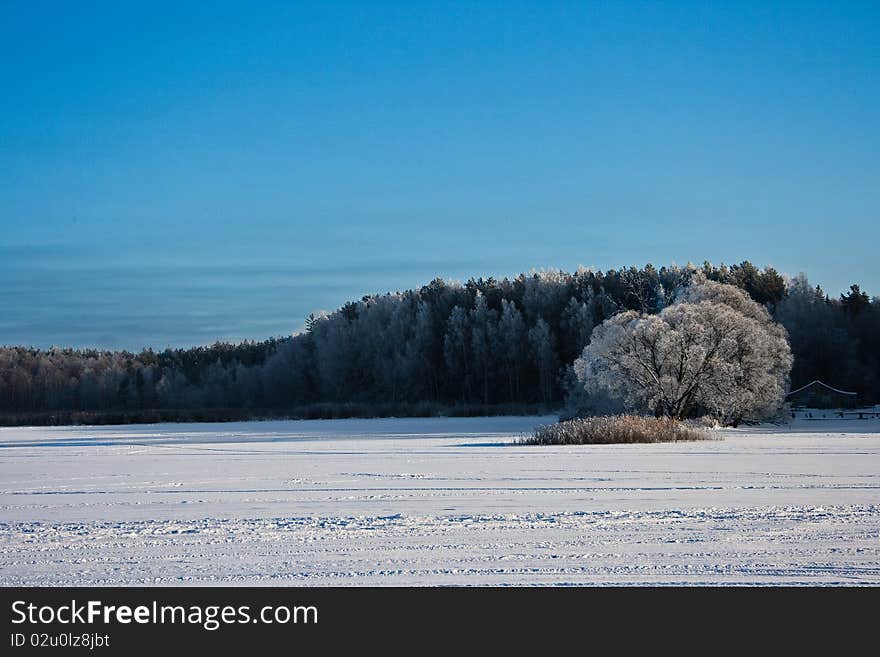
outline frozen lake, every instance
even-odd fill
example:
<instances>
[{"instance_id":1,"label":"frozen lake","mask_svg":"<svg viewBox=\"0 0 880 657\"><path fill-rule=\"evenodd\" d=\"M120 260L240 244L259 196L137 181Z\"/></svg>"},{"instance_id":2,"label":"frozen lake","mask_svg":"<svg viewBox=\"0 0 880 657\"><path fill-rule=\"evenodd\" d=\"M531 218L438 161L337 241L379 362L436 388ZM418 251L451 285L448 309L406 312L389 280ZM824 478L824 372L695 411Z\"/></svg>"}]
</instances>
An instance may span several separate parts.
<instances>
[{"instance_id":1,"label":"frozen lake","mask_svg":"<svg viewBox=\"0 0 880 657\"><path fill-rule=\"evenodd\" d=\"M315 421L0 429L0 582L4 585L191 585L218 584L309 585L758 584L880 584L880 421L799 421L787 428L749 428L714 432L721 440L681 444L559 447L505 446L537 424L556 418L498 417Z\"/></svg>"}]
</instances>

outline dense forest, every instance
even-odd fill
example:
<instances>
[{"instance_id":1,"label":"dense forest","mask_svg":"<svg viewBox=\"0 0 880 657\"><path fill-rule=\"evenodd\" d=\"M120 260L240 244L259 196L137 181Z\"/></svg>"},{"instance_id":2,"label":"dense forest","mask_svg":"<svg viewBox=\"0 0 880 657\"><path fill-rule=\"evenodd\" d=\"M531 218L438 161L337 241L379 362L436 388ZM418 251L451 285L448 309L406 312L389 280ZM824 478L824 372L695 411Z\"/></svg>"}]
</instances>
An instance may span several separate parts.
<instances>
[{"instance_id":1,"label":"dense forest","mask_svg":"<svg viewBox=\"0 0 880 657\"><path fill-rule=\"evenodd\" d=\"M522 412L561 408L572 382L571 365L589 342L593 327L624 309L655 314L671 303L699 270L710 280L739 286L788 330L794 361L790 382L793 388L818 379L840 388L856 391L862 404L880 403L880 301L853 285L848 293L833 299L800 275L789 281L775 270L745 262L734 266L633 267L616 270L541 271L502 279L472 279L462 283L437 279L419 289L364 297L331 313L309 316L305 332L271 340L137 353L14 346L0 348L0 421L7 423L40 423L209 419L218 420L268 416L331 417L350 415Z\"/></svg>"}]
</instances>

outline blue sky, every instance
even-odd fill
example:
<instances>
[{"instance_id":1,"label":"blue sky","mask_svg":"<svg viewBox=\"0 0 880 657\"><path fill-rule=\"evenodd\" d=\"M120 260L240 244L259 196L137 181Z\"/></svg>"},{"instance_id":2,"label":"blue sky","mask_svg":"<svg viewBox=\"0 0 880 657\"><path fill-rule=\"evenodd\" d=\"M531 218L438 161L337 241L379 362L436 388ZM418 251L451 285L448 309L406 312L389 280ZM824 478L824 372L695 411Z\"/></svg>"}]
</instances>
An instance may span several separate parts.
<instances>
[{"instance_id":1,"label":"blue sky","mask_svg":"<svg viewBox=\"0 0 880 657\"><path fill-rule=\"evenodd\" d=\"M880 221L880 6L875 2L614 2L80 3L1 0L0 19L0 343L128 348L172 346L290 334L313 309L331 309L363 294L419 286L435 276L511 275L534 268L752 260L792 275L803 271L834 295L855 282L880 295Z\"/></svg>"}]
</instances>

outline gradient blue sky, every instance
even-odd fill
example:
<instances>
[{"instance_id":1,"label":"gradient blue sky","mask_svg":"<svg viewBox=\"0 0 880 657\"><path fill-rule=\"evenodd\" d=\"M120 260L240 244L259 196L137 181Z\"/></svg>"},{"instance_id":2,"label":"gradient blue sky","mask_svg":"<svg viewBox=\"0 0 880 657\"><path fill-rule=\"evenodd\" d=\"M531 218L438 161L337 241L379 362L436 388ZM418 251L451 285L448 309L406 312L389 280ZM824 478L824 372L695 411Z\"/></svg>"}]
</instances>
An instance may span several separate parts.
<instances>
[{"instance_id":1,"label":"gradient blue sky","mask_svg":"<svg viewBox=\"0 0 880 657\"><path fill-rule=\"evenodd\" d=\"M137 348L288 335L315 309L330 309L366 293L419 286L435 276L510 275L536 268L751 260L793 275L802 270L835 295L854 282L879 295L880 119L880 4L840 2L534 2L104 3L100 2L0 2L0 343Z\"/></svg>"}]
</instances>

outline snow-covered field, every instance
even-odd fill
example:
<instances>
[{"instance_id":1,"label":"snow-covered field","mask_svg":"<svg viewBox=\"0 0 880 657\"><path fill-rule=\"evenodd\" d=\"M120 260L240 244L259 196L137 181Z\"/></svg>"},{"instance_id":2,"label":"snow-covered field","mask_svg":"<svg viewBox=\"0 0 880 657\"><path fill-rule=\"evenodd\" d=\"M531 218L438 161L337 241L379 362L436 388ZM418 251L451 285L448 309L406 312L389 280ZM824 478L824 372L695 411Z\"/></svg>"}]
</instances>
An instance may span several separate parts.
<instances>
[{"instance_id":1,"label":"snow-covered field","mask_svg":"<svg viewBox=\"0 0 880 657\"><path fill-rule=\"evenodd\" d=\"M715 431L722 440L682 444L561 447L509 446L517 435L553 418L504 417L271 422L100 427L0 429L0 581L3 585L228 584L363 585L704 584L880 584L880 421L797 420L791 427Z\"/></svg>"}]
</instances>

